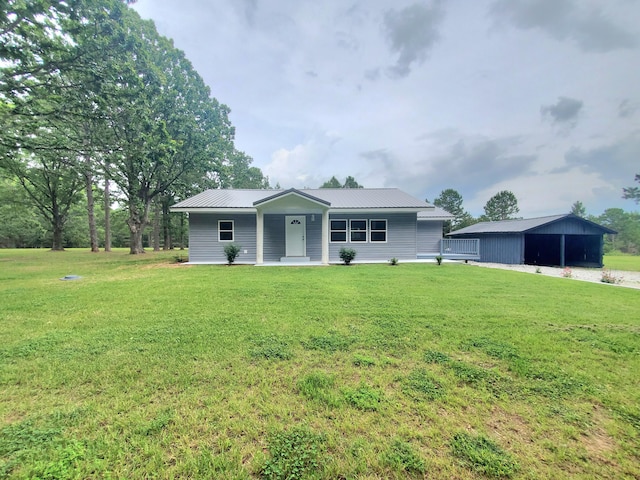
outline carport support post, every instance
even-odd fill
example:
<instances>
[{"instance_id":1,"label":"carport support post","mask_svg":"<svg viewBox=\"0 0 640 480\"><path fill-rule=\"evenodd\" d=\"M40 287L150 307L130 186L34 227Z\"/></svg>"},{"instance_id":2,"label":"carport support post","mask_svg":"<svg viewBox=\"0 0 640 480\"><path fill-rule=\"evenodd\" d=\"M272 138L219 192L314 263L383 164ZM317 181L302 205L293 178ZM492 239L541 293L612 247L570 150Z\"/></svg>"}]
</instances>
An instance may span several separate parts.
<instances>
[{"instance_id":1,"label":"carport support post","mask_svg":"<svg viewBox=\"0 0 640 480\"><path fill-rule=\"evenodd\" d=\"M560 265L561 267L565 267L565 236L563 233L560 237Z\"/></svg>"},{"instance_id":2,"label":"carport support post","mask_svg":"<svg viewBox=\"0 0 640 480\"><path fill-rule=\"evenodd\" d=\"M329 264L329 214L328 209L324 209L322 213L322 224L321 241L322 245L321 250L321 260L322 264Z\"/></svg>"},{"instance_id":3,"label":"carport support post","mask_svg":"<svg viewBox=\"0 0 640 480\"><path fill-rule=\"evenodd\" d=\"M256 215L256 264L260 265L263 264L264 236L264 214L262 210L258 209Z\"/></svg>"}]
</instances>

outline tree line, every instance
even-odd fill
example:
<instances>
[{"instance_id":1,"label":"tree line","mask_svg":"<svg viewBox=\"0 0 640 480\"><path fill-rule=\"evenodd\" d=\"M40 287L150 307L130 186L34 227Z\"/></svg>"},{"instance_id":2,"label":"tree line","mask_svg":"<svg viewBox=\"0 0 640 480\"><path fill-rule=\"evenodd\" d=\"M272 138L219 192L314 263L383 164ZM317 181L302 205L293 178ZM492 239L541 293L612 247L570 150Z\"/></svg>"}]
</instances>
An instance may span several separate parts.
<instances>
[{"instance_id":1,"label":"tree line","mask_svg":"<svg viewBox=\"0 0 640 480\"><path fill-rule=\"evenodd\" d=\"M259 169L251 166L252 159L234 146L235 130L228 118L230 109L217 101L182 51L174 47L172 41L158 34L153 22L144 20L123 0L42 0L35 2L9 0L2 3L0 22L0 184L3 209L31 210L32 214L18 219L8 211L2 216L21 223L32 239L3 239L18 244L33 243L43 227L50 232L52 249L61 250L69 239L67 230L80 205L85 204L90 248L97 252L100 242L109 250L112 241L111 211L125 216L130 253L142 253L145 228L154 220L154 230L162 230L165 248L171 244L173 216L169 214L169 205L207 188L269 188L269 182ZM102 197L102 222L96 220L96 193ZM98 238L99 222L104 236L102 243Z\"/></svg>"}]
</instances>

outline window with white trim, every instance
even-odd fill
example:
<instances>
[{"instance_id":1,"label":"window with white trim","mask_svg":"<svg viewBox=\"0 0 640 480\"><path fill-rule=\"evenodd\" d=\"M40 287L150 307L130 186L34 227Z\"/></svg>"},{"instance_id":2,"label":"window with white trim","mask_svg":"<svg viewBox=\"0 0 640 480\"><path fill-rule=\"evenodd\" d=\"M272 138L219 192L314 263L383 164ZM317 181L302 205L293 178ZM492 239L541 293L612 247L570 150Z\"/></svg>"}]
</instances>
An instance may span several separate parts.
<instances>
[{"instance_id":1,"label":"window with white trim","mask_svg":"<svg viewBox=\"0 0 640 480\"><path fill-rule=\"evenodd\" d=\"M347 242L347 220L330 220L330 242Z\"/></svg>"},{"instance_id":2,"label":"window with white trim","mask_svg":"<svg viewBox=\"0 0 640 480\"><path fill-rule=\"evenodd\" d=\"M367 242L367 220L350 220L350 242L356 243Z\"/></svg>"},{"instance_id":3,"label":"window with white trim","mask_svg":"<svg viewBox=\"0 0 640 480\"><path fill-rule=\"evenodd\" d=\"M387 220L375 220L371 219L370 222L370 242L387 242Z\"/></svg>"},{"instance_id":4,"label":"window with white trim","mask_svg":"<svg viewBox=\"0 0 640 480\"><path fill-rule=\"evenodd\" d=\"M234 242L234 220L218 220L218 237L220 242Z\"/></svg>"}]
</instances>

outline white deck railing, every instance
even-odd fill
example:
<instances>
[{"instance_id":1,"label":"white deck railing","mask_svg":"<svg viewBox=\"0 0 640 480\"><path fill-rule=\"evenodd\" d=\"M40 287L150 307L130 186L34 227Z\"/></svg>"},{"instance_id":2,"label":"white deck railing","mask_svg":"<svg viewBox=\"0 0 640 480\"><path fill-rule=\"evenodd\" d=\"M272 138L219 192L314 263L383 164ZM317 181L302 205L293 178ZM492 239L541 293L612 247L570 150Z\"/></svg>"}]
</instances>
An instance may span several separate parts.
<instances>
[{"instance_id":1,"label":"white deck railing","mask_svg":"<svg viewBox=\"0 0 640 480\"><path fill-rule=\"evenodd\" d=\"M460 256L479 256L480 240L478 239L441 239L441 255L445 257L449 256L453 257Z\"/></svg>"}]
</instances>

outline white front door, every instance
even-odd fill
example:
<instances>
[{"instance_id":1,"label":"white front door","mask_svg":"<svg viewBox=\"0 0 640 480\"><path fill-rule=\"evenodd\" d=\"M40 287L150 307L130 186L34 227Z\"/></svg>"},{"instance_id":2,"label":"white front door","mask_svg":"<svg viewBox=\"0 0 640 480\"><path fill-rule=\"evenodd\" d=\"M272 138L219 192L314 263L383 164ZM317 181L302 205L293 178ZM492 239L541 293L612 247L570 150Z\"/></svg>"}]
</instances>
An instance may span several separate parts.
<instances>
[{"instance_id":1,"label":"white front door","mask_svg":"<svg viewBox=\"0 0 640 480\"><path fill-rule=\"evenodd\" d=\"M304 257L306 253L306 216L285 216L286 240L286 257Z\"/></svg>"}]
</instances>

